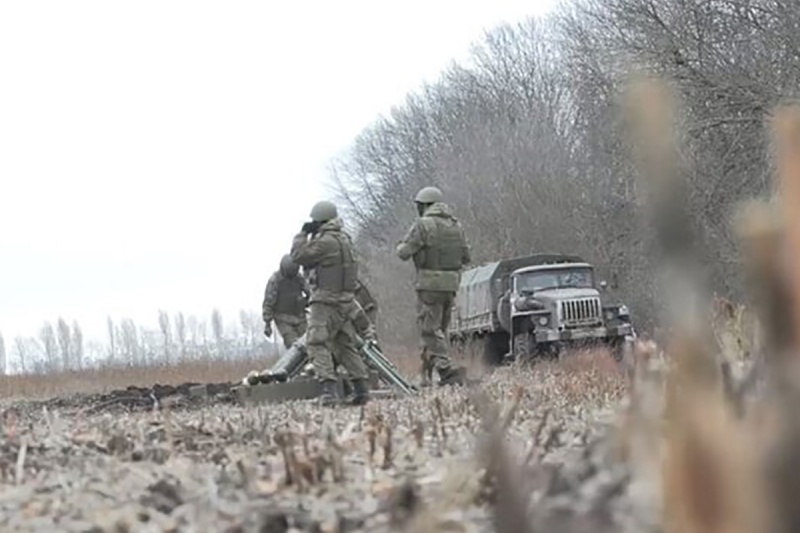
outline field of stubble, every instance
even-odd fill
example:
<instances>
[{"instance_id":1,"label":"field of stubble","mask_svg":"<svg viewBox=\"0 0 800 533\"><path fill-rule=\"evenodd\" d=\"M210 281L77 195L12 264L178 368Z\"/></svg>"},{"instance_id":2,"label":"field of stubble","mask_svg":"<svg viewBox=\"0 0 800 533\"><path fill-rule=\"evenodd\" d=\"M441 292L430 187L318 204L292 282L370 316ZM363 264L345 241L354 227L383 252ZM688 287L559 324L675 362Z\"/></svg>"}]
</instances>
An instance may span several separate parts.
<instances>
[{"instance_id":1,"label":"field of stubble","mask_svg":"<svg viewBox=\"0 0 800 533\"><path fill-rule=\"evenodd\" d=\"M4 402L0 443L0 531L74 531L79 532L168 531L280 532L285 531L545 531L641 531L649 516L633 509L628 472L607 429L625 395L625 380L613 363L601 357L540 366L533 370L503 369L483 378L482 385L468 389L432 389L415 398L374 401L364 408L322 409L309 402L246 409L235 404L193 405L161 401L156 409L152 402L124 403L77 397L38 402Z\"/></svg>"}]
</instances>

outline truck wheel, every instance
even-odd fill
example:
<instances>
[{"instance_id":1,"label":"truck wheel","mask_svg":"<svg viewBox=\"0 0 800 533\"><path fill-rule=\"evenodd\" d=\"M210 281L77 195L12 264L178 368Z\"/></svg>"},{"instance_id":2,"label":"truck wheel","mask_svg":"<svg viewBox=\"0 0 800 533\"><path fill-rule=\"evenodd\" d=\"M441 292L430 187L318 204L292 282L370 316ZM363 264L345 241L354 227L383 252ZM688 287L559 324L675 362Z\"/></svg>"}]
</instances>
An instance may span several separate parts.
<instances>
[{"instance_id":1,"label":"truck wheel","mask_svg":"<svg viewBox=\"0 0 800 533\"><path fill-rule=\"evenodd\" d=\"M503 361L505 356L508 352L508 335L503 333L490 333L484 337L484 351L483 358L486 365L491 367L500 366Z\"/></svg>"},{"instance_id":2,"label":"truck wheel","mask_svg":"<svg viewBox=\"0 0 800 533\"><path fill-rule=\"evenodd\" d=\"M561 354L561 347L557 343L553 342L549 342L547 343L543 343L536 346L535 352L538 357L542 359L554 360L558 360Z\"/></svg>"}]
</instances>

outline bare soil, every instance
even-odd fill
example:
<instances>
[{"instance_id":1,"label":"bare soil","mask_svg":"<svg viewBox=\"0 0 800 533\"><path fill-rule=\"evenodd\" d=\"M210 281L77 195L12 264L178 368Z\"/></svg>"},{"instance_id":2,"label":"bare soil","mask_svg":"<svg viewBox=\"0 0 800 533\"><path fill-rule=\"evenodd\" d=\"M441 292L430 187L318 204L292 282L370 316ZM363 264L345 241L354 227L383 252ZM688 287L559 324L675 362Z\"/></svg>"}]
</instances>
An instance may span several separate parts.
<instances>
[{"instance_id":1,"label":"bare soil","mask_svg":"<svg viewBox=\"0 0 800 533\"><path fill-rule=\"evenodd\" d=\"M40 401L3 401L0 433L0 531L73 531L77 532L174 531L282 532L287 531L646 531L653 514L644 506L633 507L630 470L617 451L611 424L625 394L625 381L614 365L600 358L527 369L501 369L485 377L478 388L432 388L415 397L398 400L377 400L362 408L324 409L309 401L248 408L235 404L223 393L213 405L187 399L184 387L136 388L94 395L68 395Z\"/></svg>"}]
</instances>

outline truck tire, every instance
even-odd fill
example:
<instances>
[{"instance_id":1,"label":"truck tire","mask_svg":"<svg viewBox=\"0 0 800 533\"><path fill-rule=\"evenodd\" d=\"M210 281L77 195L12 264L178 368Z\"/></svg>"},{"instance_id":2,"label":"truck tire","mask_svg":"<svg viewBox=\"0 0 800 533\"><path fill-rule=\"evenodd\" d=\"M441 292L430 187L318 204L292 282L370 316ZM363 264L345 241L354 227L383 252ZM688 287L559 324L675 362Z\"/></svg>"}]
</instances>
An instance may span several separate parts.
<instances>
[{"instance_id":1,"label":"truck tire","mask_svg":"<svg viewBox=\"0 0 800 533\"><path fill-rule=\"evenodd\" d=\"M508 341L508 335L504 333L490 333L484 336L484 352L483 357L485 365L492 367L500 366L503 362L509 350Z\"/></svg>"}]
</instances>

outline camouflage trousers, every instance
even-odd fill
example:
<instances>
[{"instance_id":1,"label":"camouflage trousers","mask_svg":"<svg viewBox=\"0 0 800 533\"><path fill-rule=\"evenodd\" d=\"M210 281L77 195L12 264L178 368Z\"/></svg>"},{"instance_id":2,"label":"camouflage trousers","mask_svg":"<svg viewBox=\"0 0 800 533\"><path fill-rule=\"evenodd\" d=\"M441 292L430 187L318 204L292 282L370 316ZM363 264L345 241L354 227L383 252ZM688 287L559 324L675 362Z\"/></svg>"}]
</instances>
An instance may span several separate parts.
<instances>
[{"instance_id":1,"label":"camouflage trousers","mask_svg":"<svg viewBox=\"0 0 800 533\"><path fill-rule=\"evenodd\" d=\"M377 342L377 334L374 324L375 312L366 312L361 305L357 303L351 311L349 318L352 323L355 331L363 340L372 340ZM335 371L345 379L349 379L350 377L346 369L335 360L334 365ZM364 357L359 350L359 356Z\"/></svg>"},{"instance_id":2,"label":"camouflage trousers","mask_svg":"<svg viewBox=\"0 0 800 533\"><path fill-rule=\"evenodd\" d=\"M357 305L355 301L344 303L331 303L315 302L311 304L307 342L307 351L310 359L320 380L337 380L335 364L343 366L350 379L366 379L368 375L365 364L358 351L358 344L354 337L355 329L352 318L357 312Z\"/></svg>"},{"instance_id":3,"label":"camouflage trousers","mask_svg":"<svg viewBox=\"0 0 800 533\"><path fill-rule=\"evenodd\" d=\"M427 374L435 368L440 371L449 369L452 365L446 337L451 317L451 310L456 293L419 290L417 295L418 326L421 334L423 374Z\"/></svg>"},{"instance_id":4,"label":"camouflage trousers","mask_svg":"<svg viewBox=\"0 0 800 533\"><path fill-rule=\"evenodd\" d=\"M296 340L306 333L307 325L305 316L299 317L291 315L285 315L279 314L273 318L276 328L282 337L284 346L288 349Z\"/></svg>"}]
</instances>

